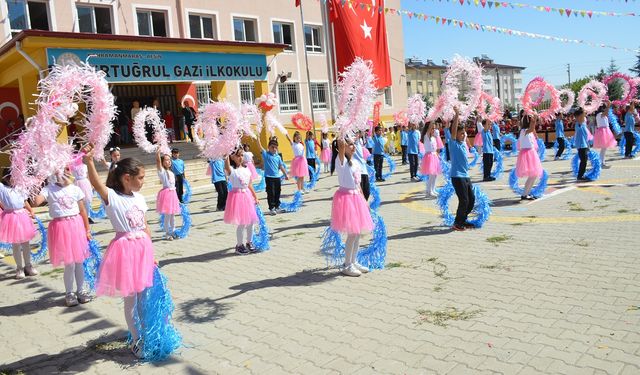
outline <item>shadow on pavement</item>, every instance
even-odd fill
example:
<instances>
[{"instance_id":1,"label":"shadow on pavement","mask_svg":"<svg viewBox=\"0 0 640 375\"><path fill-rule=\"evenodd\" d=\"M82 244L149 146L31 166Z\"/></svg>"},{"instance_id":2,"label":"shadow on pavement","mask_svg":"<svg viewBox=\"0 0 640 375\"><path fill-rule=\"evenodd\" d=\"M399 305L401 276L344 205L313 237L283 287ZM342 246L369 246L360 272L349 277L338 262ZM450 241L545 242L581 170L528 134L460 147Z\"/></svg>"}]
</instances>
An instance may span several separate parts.
<instances>
[{"instance_id":1,"label":"shadow on pavement","mask_svg":"<svg viewBox=\"0 0 640 375\"><path fill-rule=\"evenodd\" d=\"M178 321L198 324L211 322L223 318L230 309L228 305L216 302L216 301L209 298L198 298L180 304L179 308L181 315L177 317Z\"/></svg>"},{"instance_id":2,"label":"shadow on pavement","mask_svg":"<svg viewBox=\"0 0 640 375\"><path fill-rule=\"evenodd\" d=\"M201 262L206 262L223 259L231 256L235 256L235 252L233 252L234 248L229 248L221 250L200 254L192 256L177 258L165 259L159 261L159 267L161 268L168 265L173 264Z\"/></svg>"},{"instance_id":3,"label":"shadow on pavement","mask_svg":"<svg viewBox=\"0 0 640 375\"><path fill-rule=\"evenodd\" d=\"M451 233L452 229L448 227L444 227L440 225L430 226L423 227L415 231L411 232L407 232L394 235L388 236L387 241L403 239L419 237L426 236L441 235Z\"/></svg>"}]
</instances>

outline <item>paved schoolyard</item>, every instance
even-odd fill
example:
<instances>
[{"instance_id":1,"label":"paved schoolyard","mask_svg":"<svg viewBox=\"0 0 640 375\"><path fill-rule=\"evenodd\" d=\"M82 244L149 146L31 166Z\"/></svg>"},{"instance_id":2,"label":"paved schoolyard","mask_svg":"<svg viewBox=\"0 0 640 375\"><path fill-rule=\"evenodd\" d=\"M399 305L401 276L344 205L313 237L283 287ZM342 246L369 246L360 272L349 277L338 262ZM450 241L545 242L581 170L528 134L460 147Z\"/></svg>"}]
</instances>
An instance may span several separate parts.
<instances>
[{"instance_id":1,"label":"paved schoolyard","mask_svg":"<svg viewBox=\"0 0 640 375\"><path fill-rule=\"evenodd\" d=\"M600 182L576 185L569 173L569 161L547 161L542 165L552 174L547 199L522 204L507 187L507 175L494 182L480 184L494 203L493 216L483 229L458 233L442 227L434 200L424 200L423 184L408 182L408 170L400 165L396 174L381 186L383 204L380 211L389 230L387 268L358 278L343 277L334 269L327 269L319 250L319 237L329 221L331 198L337 178L322 178L315 191L305 196L305 207L298 213L266 217L273 232L272 249L266 253L241 257L234 254L235 229L222 223L222 214L215 211L214 186L197 191L190 206L195 226L187 239L173 242L160 241L160 232L154 232L156 256L169 281L176 308L173 316L186 345L166 363L138 364L123 344L126 329L120 299L102 298L76 308L64 308L62 275L47 264L40 265L41 276L20 281L13 280L12 257L0 262L0 337L4 343L0 356L0 372L49 373L57 372L111 374L123 368L128 373L230 374L243 373L472 374L481 373L640 374L640 253L637 228L640 223L640 162L620 159L610 151L611 168L604 170ZM95 226L100 242L106 245L113 235L110 225L103 220ZM147 218L156 229L157 215L151 210ZM294 186L284 186L284 199L289 199ZM507 173L516 159L506 158ZM473 172L476 182L479 178L477 167Z\"/></svg>"}]
</instances>

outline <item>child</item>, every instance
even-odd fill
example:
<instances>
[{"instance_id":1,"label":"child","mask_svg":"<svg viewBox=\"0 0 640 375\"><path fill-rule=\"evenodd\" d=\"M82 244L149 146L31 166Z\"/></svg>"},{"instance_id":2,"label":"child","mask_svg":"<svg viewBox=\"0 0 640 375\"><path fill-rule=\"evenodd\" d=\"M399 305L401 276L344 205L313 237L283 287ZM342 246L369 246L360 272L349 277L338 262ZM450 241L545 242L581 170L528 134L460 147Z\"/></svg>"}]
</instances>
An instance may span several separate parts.
<instances>
[{"instance_id":1,"label":"child","mask_svg":"<svg viewBox=\"0 0 640 375\"><path fill-rule=\"evenodd\" d=\"M308 166L312 168L313 171L315 171L316 165L316 142L312 131L307 131L306 136L305 144L306 152L305 154Z\"/></svg>"},{"instance_id":2,"label":"child","mask_svg":"<svg viewBox=\"0 0 640 375\"><path fill-rule=\"evenodd\" d=\"M605 102L596 115L596 124L597 128L594 137L594 148L600 148L600 154L601 166L606 167L605 157L607 148L614 148L617 146L617 142L609 126L609 120L608 116L610 107L610 102Z\"/></svg>"},{"instance_id":3,"label":"child","mask_svg":"<svg viewBox=\"0 0 640 375\"><path fill-rule=\"evenodd\" d=\"M158 192L156 200L156 211L160 214L164 215L164 219L165 239L171 241L174 239L175 219L175 215L180 214L181 210L177 194L175 193L176 179L174 174L171 170L172 162L170 155L161 155L159 149L156 155L156 167L158 176L162 185L162 189Z\"/></svg>"},{"instance_id":4,"label":"child","mask_svg":"<svg viewBox=\"0 0 640 375\"><path fill-rule=\"evenodd\" d=\"M482 139L483 163L483 181L494 181L496 177L492 177L491 174L494 158L494 148L491 130L491 123L486 119L482 121L482 126L481 132L476 135L476 138L481 137Z\"/></svg>"},{"instance_id":5,"label":"child","mask_svg":"<svg viewBox=\"0 0 640 375\"><path fill-rule=\"evenodd\" d=\"M14 188L10 186L10 169L6 167L3 171L2 180L0 184L0 207L3 211L0 215L0 242L11 244L16 265L16 273L15 278L19 280L25 278L25 276L37 276L38 272L31 262L31 251L29 242L36 236L36 229L32 221L33 213L25 195Z\"/></svg>"},{"instance_id":6,"label":"child","mask_svg":"<svg viewBox=\"0 0 640 375\"><path fill-rule=\"evenodd\" d=\"M383 182L386 180L382 178L382 172L384 157L384 147L386 140L382 136L382 128L379 124L375 129L375 134L372 139L373 145L373 153L375 174L376 182Z\"/></svg>"},{"instance_id":7,"label":"child","mask_svg":"<svg viewBox=\"0 0 640 375\"><path fill-rule=\"evenodd\" d=\"M563 153L565 149L565 141L564 126L563 117L562 113L557 113L555 123L555 130L556 140L558 144L558 149L556 154L554 160L559 160Z\"/></svg>"},{"instance_id":8,"label":"child","mask_svg":"<svg viewBox=\"0 0 640 375\"><path fill-rule=\"evenodd\" d=\"M180 150L174 147L171 151L171 170L175 177L175 191L177 196L180 203L183 203L183 192L185 173L185 166L184 162L180 157Z\"/></svg>"},{"instance_id":9,"label":"child","mask_svg":"<svg viewBox=\"0 0 640 375\"><path fill-rule=\"evenodd\" d=\"M174 137L174 117L171 112L170 110L166 110L163 119L168 135L170 143L173 143Z\"/></svg>"},{"instance_id":10,"label":"child","mask_svg":"<svg viewBox=\"0 0 640 375\"><path fill-rule=\"evenodd\" d=\"M40 194L35 197L34 204L40 207L46 200L49 210L49 214L53 220L49 224L47 234L49 257L53 267L64 266L65 303L67 307L77 306L79 302L83 304L91 301L91 296L83 290L84 278L84 271L83 262L89 256L88 249L88 240L92 238L86 209L83 203L85 196L81 188L73 184L68 170L53 177L52 182L41 190ZM76 282L77 292L73 293L73 285L74 277Z\"/></svg>"},{"instance_id":11,"label":"child","mask_svg":"<svg viewBox=\"0 0 640 375\"><path fill-rule=\"evenodd\" d=\"M321 147L321 161L323 164L323 172L328 173L330 168L331 158L331 150L330 143L327 136L327 133L323 132L322 134Z\"/></svg>"},{"instance_id":12,"label":"child","mask_svg":"<svg viewBox=\"0 0 640 375\"><path fill-rule=\"evenodd\" d=\"M450 122L446 121L445 120L444 126L445 146L445 151L446 161L449 162L450 160L450 155L449 144L452 138L451 137L451 131L450 126L451 126Z\"/></svg>"},{"instance_id":13,"label":"child","mask_svg":"<svg viewBox=\"0 0 640 375\"><path fill-rule=\"evenodd\" d=\"M243 165L243 150L240 147L230 154L225 160L225 171L228 176L233 188L229 194L227 206L223 219L226 224L237 225L236 233L237 241L235 252L241 256L258 251L252 243L253 227L258 221L255 207L258 203L258 199L251 183L251 171ZM246 241L243 241L243 234L246 233Z\"/></svg>"},{"instance_id":14,"label":"child","mask_svg":"<svg viewBox=\"0 0 640 375\"><path fill-rule=\"evenodd\" d=\"M425 153L422 160L421 169L421 175L429 175L426 192L427 197L438 197L435 188L437 175L441 173L440 161L437 152L437 144L434 125L431 121L423 127L422 138L425 149Z\"/></svg>"},{"instance_id":15,"label":"child","mask_svg":"<svg viewBox=\"0 0 640 375\"><path fill-rule=\"evenodd\" d=\"M578 151L578 155L580 160L577 181L590 181L590 179L584 177L584 173L586 172L587 160L589 150L588 137L588 132L584 110L582 108L578 108L574 113L576 120L574 141L575 147Z\"/></svg>"},{"instance_id":16,"label":"child","mask_svg":"<svg viewBox=\"0 0 640 375\"><path fill-rule=\"evenodd\" d=\"M482 133L484 128L483 123L484 122L478 121L476 123L476 133L474 139L474 146L476 149L479 153L482 149L483 145L483 140ZM470 122L472 122L471 119Z\"/></svg>"},{"instance_id":17,"label":"child","mask_svg":"<svg viewBox=\"0 0 640 375\"><path fill-rule=\"evenodd\" d=\"M388 152L391 156L396 154L395 143L396 145L396 133L392 127L389 132L388 141L389 141L388 146Z\"/></svg>"},{"instance_id":18,"label":"child","mask_svg":"<svg viewBox=\"0 0 640 375\"><path fill-rule=\"evenodd\" d=\"M369 152L369 154L373 154L373 148L374 146L373 141L371 135L371 133L368 129L365 134L365 140L366 148Z\"/></svg>"},{"instance_id":19,"label":"child","mask_svg":"<svg viewBox=\"0 0 640 375\"><path fill-rule=\"evenodd\" d=\"M252 152L250 152L250 149L248 144L243 144L243 159L242 161L244 165L248 168L251 173L251 180L255 182L259 180L260 176L258 174L254 164L254 157Z\"/></svg>"},{"instance_id":20,"label":"child","mask_svg":"<svg viewBox=\"0 0 640 375\"><path fill-rule=\"evenodd\" d=\"M108 169L109 172L114 168L120 159L121 158L120 149L119 147L113 147L109 149L110 157L111 162L106 162L106 160L102 161L104 166Z\"/></svg>"},{"instance_id":21,"label":"child","mask_svg":"<svg viewBox=\"0 0 640 375\"><path fill-rule=\"evenodd\" d=\"M335 134L332 133L332 138L331 147L332 153L331 166L331 170L330 172L332 176L335 170L335 162L338 155L337 139L336 138Z\"/></svg>"},{"instance_id":22,"label":"child","mask_svg":"<svg viewBox=\"0 0 640 375\"><path fill-rule=\"evenodd\" d=\"M336 165L339 187L333 197L331 216L331 227L334 231L347 234L345 250L345 260L342 272L346 276L356 277L368 272L368 268L356 262L360 236L364 233L369 232L374 228L369 208L359 188L358 181L361 172L358 166L351 162L351 158L355 149L354 145L351 141L339 139L338 144L339 156Z\"/></svg>"},{"instance_id":23,"label":"child","mask_svg":"<svg viewBox=\"0 0 640 375\"><path fill-rule=\"evenodd\" d=\"M93 161L93 149L91 145L85 149L85 162L88 166L90 182L105 203L107 215L116 233L115 237L109 244L100 267L96 289L98 296L121 296L124 300L124 311L126 322L132 338L131 351L136 357L141 358L143 346L134 318L134 307L140 312L142 305L142 292L147 288L153 286L154 268L154 257L150 231L145 216L148 207L144 197L139 192L143 185L145 174L144 165L136 159L126 158L119 161L109 174L106 185L100 180Z\"/></svg>"},{"instance_id":24,"label":"child","mask_svg":"<svg viewBox=\"0 0 640 375\"><path fill-rule=\"evenodd\" d=\"M224 211L226 206L226 202L228 194L228 188L227 184L226 175L224 171L224 160L219 158L220 159L209 159L209 166L211 170L211 180L214 185L215 189L217 193L217 206L216 204L217 211Z\"/></svg>"},{"instance_id":25,"label":"child","mask_svg":"<svg viewBox=\"0 0 640 375\"><path fill-rule=\"evenodd\" d=\"M87 177L88 172L87 167L82 161L81 159L78 159L77 164L72 167L72 171L74 179L74 184L82 191L84 196L83 201L85 211L88 215L91 209L91 203L93 199L93 190L89 181ZM94 224L93 220L89 217L88 221L90 224Z\"/></svg>"},{"instance_id":26,"label":"child","mask_svg":"<svg viewBox=\"0 0 640 375\"><path fill-rule=\"evenodd\" d=\"M261 154L263 161L263 165L266 189L269 211L270 215L275 215L284 211L280 209L281 179L281 175L284 175L285 180L289 180L287 174L282 158L278 155L278 141L275 139L270 139L268 146L268 151L264 149L260 141L258 141L261 150Z\"/></svg>"},{"instance_id":27,"label":"child","mask_svg":"<svg viewBox=\"0 0 640 375\"><path fill-rule=\"evenodd\" d=\"M458 199L458 206L454 222L452 229L456 231L463 231L469 228L475 228L475 226L467 221L468 215L472 212L475 202L475 197L472 184L468 172L469 168L467 154L467 144L465 126L459 124L459 110L454 106L455 114L451 128L451 140L448 142L451 161L451 181Z\"/></svg>"},{"instance_id":28,"label":"child","mask_svg":"<svg viewBox=\"0 0 640 375\"><path fill-rule=\"evenodd\" d=\"M433 136L435 137L436 141L436 147L437 151L438 151L445 147L442 141L440 133L440 127L442 126L441 121L437 120L434 126L434 132Z\"/></svg>"},{"instance_id":29,"label":"child","mask_svg":"<svg viewBox=\"0 0 640 375\"><path fill-rule=\"evenodd\" d=\"M354 151L351 157L351 161L354 166L360 170L360 187L362 192L366 202L370 195L370 186L369 175L367 169L366 160L364 156L364 152L365 148L361 130L356 134L356 138L354 142Z\"/></svg>"},{"instance_id":30,"label":"child","mask_svg":"<svg viewBox=\"0 0 640 375\"><path fill-rule=\"evenodd\" d=\"M411 123L409 126L409 130L407 133L407 151L410 167L410 177L412 181L420 181L417 177L418 163L419 144L419 140L420 134L416 129L416 125Z\"/></svg>"},{"instance_id":31,"label":"child","mask_svg":"<svg viewBox=\"0 0 640 375\"><path fill-rule=\"evenodd\" d=\"M493 122L491 128L491 132L493 141L493 145L496 151L501 151L500 133L501 133L500 127L497 122Z\"/></svg>"},{"instance_id":32,"label":"child","mask_svg":"<svg viewBox=\"0 0 640 375\"><path fill-rule=\"evenodd\" d=\"M516 163L516 174L518 178L527 177L524 188L523 194L520 200L534 200L537 198L529 194L537 178L542 176L543 172L539 156L535 149L537 142L537 136L536 132L537 116L524 115L521 120L521 128L518 140L519 148L520 148Z\"/></svg>"},{"instance_id":33,"label":"child","mask_svg":"<svg viewBox=\"0 0 640 375\"><path fill-rule=\"evenodd\" d=\"M287 139L290 143L294 154L294 158L291 163L291 170L290 172L292 177L296 178L296 183L298 191L305 193L304 186L304 178L309 176L308 163L304 156L304 147L301 141L301 136L299 131L295 131L293 137L293 142L287 133L286 135Z\"/></svg>"},{"instance_id":34,"label":"child","mask_svg":"<svg viewBox=\"0 0 640 375\"><path fill-rule=\"evenodd\" d=\"M635 109L635 102L633 101L626 107L626 113L624 118L624 122L625 128L624 127L625 147L625 158L631 158L631 156L634 145L635 137L634 139L635 125L636 121L634 116L637 116Z\"/></svg>"}]
</instances>

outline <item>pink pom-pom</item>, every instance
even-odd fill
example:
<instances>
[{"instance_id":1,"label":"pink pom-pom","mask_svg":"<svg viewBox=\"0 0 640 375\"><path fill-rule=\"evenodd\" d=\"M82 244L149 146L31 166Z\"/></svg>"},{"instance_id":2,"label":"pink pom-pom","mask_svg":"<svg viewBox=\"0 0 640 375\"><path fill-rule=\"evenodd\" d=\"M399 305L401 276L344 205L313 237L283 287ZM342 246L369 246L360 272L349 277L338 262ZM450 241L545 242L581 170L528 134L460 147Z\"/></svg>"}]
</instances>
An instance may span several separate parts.
<instances>
[{"instance_id":1,"label":"pink pom-pom","mask_svg":"<svg viewBox=\"0 0 640 375\"><path fill-rule=\"evenodd\" d=\"M443 107L443 117L449 117L453 112L453 107L458 107L460 115L460 119L465 120L470 117L477 107L482 93L482 86L483 82L481 69L477 64L470 60L459 56L455 56L443 78L443 99L445 103ZM465 85L468 89L464 95L464 100L459 100L461 86Z\"/></svg>"},{"instance_id":2,"label":"pink pom-pom","mask_svg":"<svg viewBox=\"0 0 640 375\"><path fill-rule=\"evenodd\" d=\"M304 131L308 131L312 129L313 125L312 119L302 113L295 113L291 118L293 125L298 129Z\"/></svg>"},{"instance_id":3,"label":"pink pom-pom","mask_svg":"<svg viewBox=\"0 0 640 375\"><path fill-rule=\"evenodd\" d=\"M499 98L493 96L483 92L481 96L479 104L477 110L478 114L481 118L486 119L492 122L496 122L500 120L503 115L503 111L502 104ZM487 106L490 109L487 113Z\"/></svg>"},{"instance_id":4,"label":"pink pom-pom","mask_svg":"<svg viewBox=\"0 0 640 375\"><path fill-rule=\"evenodd\" d=\"M624 106L628 104L636 97L637 93L637 83L634 83L634 79L631 77L622 73L617 72L608 76L603 79L603 84L608 85L616 80L621 80L623 90L622 99L612 101L612 104L616 106Z\"/></svg>"},{"instance_id":5,"label":"pink pom-pom","mask_svg":"<svg viewBox=\"0 0 640 375\"><path fill-rule=\"evenodd\" d=\"M561 107L560 100L558 93L554 86L548 83L543 79L539 77L536 77L528 84L522 97L521 101L526 114L531 115L537 114L539 116L543 119L549 121L553 119ZM534 104L537 103L542 103L541 97L546 98L547 93L549 96L549 108L539 112L536 111Z\"/></svg>"},{"instance_id":6,"label":"pink pom-pom","mask_svg":"<svg viewBox=\"0 0 640 375\"><path fill-rule=\"evenodd\" d=\"M605 84L596 80L592 80L583 86L578 96L578 103L581 108L588 114L594 113L602 105L603 101L608 99L607 94L607 88Z\"/></svg>"},{"instance_id":7,"label":"pink pom-pom","mask_svg":"<svg viewBox=\"0 0 640 375\"><path fill-rule=\"evenodd\" d=\"M318 121L321 127L321 132L324 133L328 133L329 131L329 125L326 116L323 114L319 114L318 117Z\"/></svg>"},{"instance_id":8,"label":"pink pom-pom","mask_svg":"<svg viewBox=\"0 0 640 375\"><path fill-rule=\"evenodd\" d=\"M194 140L202 152L202 155L207 158L215 159L223 157L227 155L237 147L242 136L241 116L240 111L229 102L222 101L210 103L201 108L201 112L194 126ZM199 138L202 133L203 139Z\"/></svg>"},{"instance_id":9,"label":"pink pom-pom","mask_svg":"<svg viewBox=\"0 0 640 375\"><path fill-rule=\"evenodd\" d=\"M409 119L408 118L407 111L405 110L401 110L393 114L395 124L400 125L398 126L404 127L408 126Z\"/></svg>"},{"instance_id":10,"label":"pink pom-pom","mask_svg":"<svg viewBox=\"0 0 640 375\"><path fill-rule=\"evenodd\" d=\"M365 61L357 57L351 65L344 70L339 76L339 80L336 86L336 93L338 112L340 113L334 125L337 132L342 137L360 130L366 131L368 128L367 121L372 111L377 93L375 85L376 78L372 71L372 66L371 61Z\"/></svg>"},{"instance_id":11,"label":"pink pom-pom","mask_svg":"<svg viewBox=\"0 0 640 375\"><path fill-rule=\"evenodd\" d=\"M159 112L154 108L150 107L146 107L137 113L134 119L132 127L134 138L140 149L141 149L147 153L155 153L158 149L163 154L170 154L167 131L163 120L159 116ZM153 131L153 136L152 138L155 144L148 141L146 134L145 123L149 121L152 125Z\"/></svg>"},{"instance_id":12,"label":"pink pom-pom","mask_svg":"<svg viewBox=\"0 0 640 375\"><path fill-rule=\"evenodd\" d=\"M572 90L568 89L563 89L558 91L558 95L561 100L563 95L567 97L566 103L565 101L564 105L561 104L560 112L567 114L571 109L575 102L575 94Z\"/></svg>"},{"instance_id":13,"label":"pink pom-pom","mask_svg":"<svg viewBox=\"0 0 640 375\"><path fill-rule=\"evenodd\" d=\"M263 126L262 119L262 114L258 108L255 104L246 103L242 103L240 107L241 121L241 128L243 132L251 137L256 138L256 134L259 134L261 131ZM255 126L255 133L252 126L256 125Z\"/></svg>"},{"instance_id":14,"label":"pink pom-pom","mask_svg":"<svg viewBox=\"0 0 640 375\"><path fill-rule=\"evenodd\" d=\"M406 114L407 114L408 122L412 124L418 124L423 121L426 116L426 104L420 94L415 94L408 99L408 106Z\"/></svg>"}]
</instances>

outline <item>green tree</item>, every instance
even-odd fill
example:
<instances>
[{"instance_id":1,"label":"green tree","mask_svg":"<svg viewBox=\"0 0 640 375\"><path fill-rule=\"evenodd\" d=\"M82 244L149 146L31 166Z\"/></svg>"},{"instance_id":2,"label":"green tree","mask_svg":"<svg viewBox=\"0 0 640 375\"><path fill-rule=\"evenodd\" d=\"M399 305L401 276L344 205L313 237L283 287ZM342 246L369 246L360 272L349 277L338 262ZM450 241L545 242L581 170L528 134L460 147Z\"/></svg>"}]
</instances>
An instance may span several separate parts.
<instances>
[{"instance_id":1,"label":"green tree","mask_svg":"<svg viewBox=\"0 0 640 375\"><path fill-rule=\"evenodd\" d=\"M608 86L608 95L611 100L617 100L622 99L623 91L622 82L619 80L613 80ZM611 58L610 64L607 68L607 76L613 74L619 71L619 67L615 64L615 60Z\"/></svg>"},{"instance_id":2,"label":"green tree","mask_svg":"<svg viewBox=\"0 0 640 375\"><path fill-rule=\"evenodd\" d=\"M640 50L638 50L638 54L636 56L637 61L636 62L632 68L629 70L636 74L636 76L640 77Z\"/></svg>"}]
</instances>

